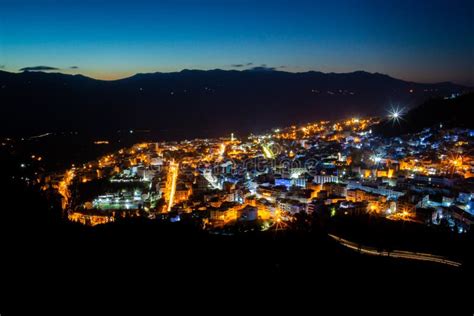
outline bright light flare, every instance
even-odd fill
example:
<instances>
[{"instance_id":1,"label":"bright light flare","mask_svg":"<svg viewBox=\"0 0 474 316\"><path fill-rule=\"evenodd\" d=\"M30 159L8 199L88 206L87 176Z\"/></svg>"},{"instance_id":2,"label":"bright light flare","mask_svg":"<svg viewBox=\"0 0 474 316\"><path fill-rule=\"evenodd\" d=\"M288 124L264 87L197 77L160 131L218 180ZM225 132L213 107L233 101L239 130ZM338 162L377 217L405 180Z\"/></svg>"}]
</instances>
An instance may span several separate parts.
<instances>
[{"instance_id":1,"label":"bright light flare","mask_svg":"<svg viewBox=\"0 0 474 316\"><path fill-rule=\"evenodd\" d=\"M393 123L399 123L403 118L404 110L405 109L396 107L397 108L392 108L392 109L387 112L389 112L388 117Z\"/></svg>"}]
</instances>

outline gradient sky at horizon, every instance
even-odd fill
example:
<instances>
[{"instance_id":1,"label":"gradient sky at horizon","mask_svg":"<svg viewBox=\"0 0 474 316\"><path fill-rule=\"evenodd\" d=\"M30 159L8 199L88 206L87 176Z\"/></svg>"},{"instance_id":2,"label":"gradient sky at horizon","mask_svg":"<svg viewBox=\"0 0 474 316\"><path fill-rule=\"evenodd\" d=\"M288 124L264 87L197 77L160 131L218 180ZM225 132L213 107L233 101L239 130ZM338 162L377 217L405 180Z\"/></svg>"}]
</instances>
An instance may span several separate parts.
<instances>
[{"instance_id":1,"label":"gradient sky at horizon","mask_svg":"<svg viewBox=\"0 0 474 316\"><path fill-rule=\"evenodd\" d=\"M401 79L423 82L453 81L458 83L474 85L474 2L466 0L444 1L330 1L248 1L244 0L214 1L183 0L167 1L110 1L0 0L0 69L15 72L25 67L47 66L57 68L59 72L84 74L95 78L110 79L125 77L139 72L176 71L187 68L196 69L243 69L263 65L293 72L312 70L328 72L346 72L360 70L385 73Z\"/></svg>"}]
</instances>

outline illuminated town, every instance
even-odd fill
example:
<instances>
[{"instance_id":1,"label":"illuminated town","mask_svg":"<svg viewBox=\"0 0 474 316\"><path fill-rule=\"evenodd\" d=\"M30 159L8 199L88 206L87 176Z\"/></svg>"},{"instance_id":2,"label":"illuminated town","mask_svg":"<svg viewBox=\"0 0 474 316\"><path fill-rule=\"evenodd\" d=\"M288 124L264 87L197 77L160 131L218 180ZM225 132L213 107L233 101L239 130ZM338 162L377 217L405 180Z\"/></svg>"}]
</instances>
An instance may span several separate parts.
<instances>
[{"instance_id":1,"label":"illuminated town","mask_svg":"<svg viewBox=\"0 0 474 316\"><path fill-rule=\"evenodd\" d=\"M233 134L217 139L199 139L174 142L141 143L104 156L95 161L74 166L60 174L48 174L43 177L43 189L54 188L62 195L62 208L69 220L91 226L112 222L119 218L140 217L176 222L189 213L205 229L213 232L228 233L234 229L255 230L267 230L284 229L286 223L291 222L298 213L310 214L327 209L333 217L367 214L398 221L408 221L431 225L447 225L453 232L464 233L470 229L474 218L473 189L465 185L465 179L473 176L474 164L471 141L474 131L465 129L428 128L419 133L401 137L384 138L373 134L372 127L381 121L376 118L352 118L335 122L324 121L272 130L265 134L240 138ZM399 113L390 113L389 120L399 120ZM95 188L92 195L89 186Z\"/></svg>"},{"instance_id":2,"label":"illuminated town","mask_svg":"<svg viewBox=\"0 0 474 316\"><path fill-rule=\"evenodd\" d=\"M0 0L0 226L2 262L0 316L39 314L70 314L84 308L83 314L114 314L114 306L124 312L128 302L133 314L160 312L178 314L189 307L193 314L238 314L236 307L270 315L272 307L287 315L326 314L421 314L474 315L470 286L474 271L474 0L348 0L334 1L312 0L113 0Z\"/></svg>"}]
</instances>

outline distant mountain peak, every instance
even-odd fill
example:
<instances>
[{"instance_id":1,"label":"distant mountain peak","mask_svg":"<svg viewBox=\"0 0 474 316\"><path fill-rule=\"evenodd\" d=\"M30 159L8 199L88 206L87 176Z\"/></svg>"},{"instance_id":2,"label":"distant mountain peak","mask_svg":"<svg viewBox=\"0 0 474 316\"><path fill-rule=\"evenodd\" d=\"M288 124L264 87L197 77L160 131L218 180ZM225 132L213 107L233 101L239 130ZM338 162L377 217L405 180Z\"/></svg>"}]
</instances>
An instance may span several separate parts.
<instances>
[{"instance_id":1,"label":"distant mountain peak","mask_svg":"<svg viewBox=\"0 0 474 316\"><path fill-rule=\"evenodd\" d=\"M82 75L34 72L14 73L0 71L0 103L8 106L0 106L0 130L6 131L32 129L39 132L44 131L44 126L60 128L120 129L126 126L140 126L152 129L188 129L199 133L212 130L217 135L235 131L256 131L268 128L321 119L341 118L353 115L383 115L391 104L400 104L408 109L428 98L439 96L444 97L470 89L456 84L422 84L400 80L383 74L360 71L350 73L292 72L258 67L251 70L226 70L218 69L206 70L184 69L179 72L168 72L144 73L117 80L95 80Z\"/></svg>"}]
</instances>

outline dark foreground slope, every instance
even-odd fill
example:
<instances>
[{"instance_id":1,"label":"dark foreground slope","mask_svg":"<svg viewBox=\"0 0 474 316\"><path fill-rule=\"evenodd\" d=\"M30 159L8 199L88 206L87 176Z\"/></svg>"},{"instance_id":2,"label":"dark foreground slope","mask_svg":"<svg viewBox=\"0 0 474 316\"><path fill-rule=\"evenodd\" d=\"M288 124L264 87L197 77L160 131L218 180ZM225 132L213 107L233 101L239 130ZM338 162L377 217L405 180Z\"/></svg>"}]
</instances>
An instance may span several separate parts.
<instances>
[{"instance_id":1,"label":"dark foreground slope","mask_svg":"<svg viewBox=\"0 0 474 316\"><path fill-rule=\"evenodd\" d=\"M432 298L441 296L451 310L467 308L466 292L460 291L469 279L469 267L458 269L433 264L359 255L341 246L326 236L324 229L300 230L279 233L269 232L227 236L211 235L198 229L192 222L167 223L145 220L128 221L90 228L65 222L60 219L60 212L33 189L11 182L5 192L8 197L1 214L2 266L2 286L8 289L1 304L18 313L29 307L21 302L34 302L36 308L59 309L55 302L67 303L68 308L91 308L91 302L104 304L112 309L137 299L138 308L144 304L150 304L159 309L169 308L168 304L198 308L223 305L245 308L245 298L261 299L265 310L276 303L268 301L278 298L278 306L289 305L295 311L310 306L314 309L339 308L341 301L352 310L364 310L379 305L392 306L388 299L396 299L402 290L403 301L410 298L410 304L429 309ZM226 300L230 298L238 300L231 304Z\"/></svg>"},{"instance_id":2,"label":"dark foreground slope","mask_svg":"<svg viewBox=\"0 0 474 316\"><path fill-rule=\"evenodd\" d=\"M384 136L395 136L419 132L425 128L439 128L441 124L445 128L467 128L474 129L474 123L473 117L474 109L474 93L468 93L458 97L445 99L443 98L434 98L427 101L403 114L401 119L396 122L390 119L383 120L374 130Z\"/></svg>"}]
</instances>

